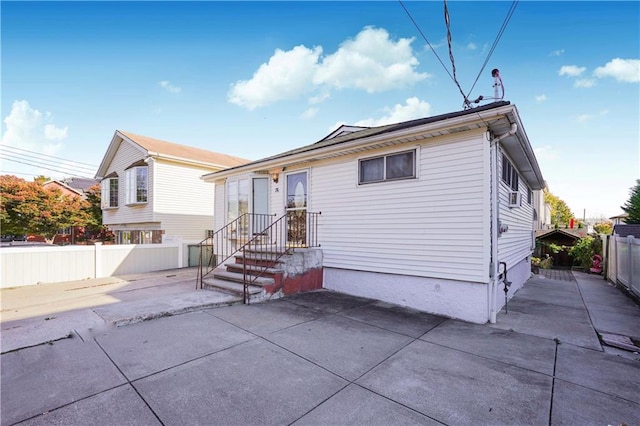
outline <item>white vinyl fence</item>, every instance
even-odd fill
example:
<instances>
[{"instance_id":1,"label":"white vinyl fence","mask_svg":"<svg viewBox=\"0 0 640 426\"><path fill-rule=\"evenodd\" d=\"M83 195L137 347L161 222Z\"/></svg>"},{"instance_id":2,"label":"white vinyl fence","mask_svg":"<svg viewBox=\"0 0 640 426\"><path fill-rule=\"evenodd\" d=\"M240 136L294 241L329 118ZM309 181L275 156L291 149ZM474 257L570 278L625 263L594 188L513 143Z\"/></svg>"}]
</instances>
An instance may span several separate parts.
<instances>
[{"instance_id":1,"label":"white vinyl fence","mask_svg":"<svg viewBox=\"0 0 640 426\"><path fill-rule=\"evenodd\" d=\"M183 267L183 246L180 242L172 243L137 245L103 245L99 244L83 246L31 246L4 248L0 250L1 279L0 288L5 288L37 284L79 280L127 274L149 272Z\"/></svg>"},{"instance_id":2,"label":"white vinyl fence","mask_svg":"<svg viewBox=\"0 0 640 426\"><path fill-rule=\"evenodd\" d=\"M608 248L607 271L607 278L614 282L618 282L640 297L640 240L631 236L622 237L617 236L609 236L607 240Z\"/></svg>"}]
</instances>

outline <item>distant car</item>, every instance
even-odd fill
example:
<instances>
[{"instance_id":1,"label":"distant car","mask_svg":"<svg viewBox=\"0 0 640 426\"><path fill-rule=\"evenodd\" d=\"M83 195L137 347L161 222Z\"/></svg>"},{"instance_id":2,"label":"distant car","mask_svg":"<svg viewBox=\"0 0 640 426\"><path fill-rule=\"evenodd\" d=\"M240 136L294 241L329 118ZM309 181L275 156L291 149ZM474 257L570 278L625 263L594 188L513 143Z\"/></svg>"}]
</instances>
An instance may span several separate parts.
<instances>
[{"instance_id":1,"label":"distant car","mask_svg":"<svg viewBox=\"0 0 640 426\"><path fill-rule=\"evenodd\" d=\"M20 235L6 234L8 235L3 235L0 240L2 242L24 241L27 241L27 235Z\"/></svg>"}]
</instances>

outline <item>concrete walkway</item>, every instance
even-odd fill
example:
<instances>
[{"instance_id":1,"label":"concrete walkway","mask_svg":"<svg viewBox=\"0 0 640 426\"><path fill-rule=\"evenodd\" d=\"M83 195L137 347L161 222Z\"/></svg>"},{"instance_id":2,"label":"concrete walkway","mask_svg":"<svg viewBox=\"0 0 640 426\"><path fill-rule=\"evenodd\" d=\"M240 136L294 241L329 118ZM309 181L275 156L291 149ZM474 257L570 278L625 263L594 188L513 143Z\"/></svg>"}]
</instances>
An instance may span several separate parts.
<instances>
[{"instance_id":1,"label":"concrete walkway","mask_svg":"<svg viewBox=\"0 0 640 426\"><path fill-rule=\"evenodd\" d=\"M1 425L87 424L246 425L364 424L539 425L545 424L600 425L638 424L640 417L640 360L637 353L603 351L597 332L637 335L640 325L640 308L599 277L575 273L576 279L551 279L536 275L508 304L508 313L501 312L496 325L476 325L422 313L374 301L326 291L306 293L258 305L239 305L200 310L97 332L90 338L80 336L2 354Z\"/></svg>"}]
</instances>

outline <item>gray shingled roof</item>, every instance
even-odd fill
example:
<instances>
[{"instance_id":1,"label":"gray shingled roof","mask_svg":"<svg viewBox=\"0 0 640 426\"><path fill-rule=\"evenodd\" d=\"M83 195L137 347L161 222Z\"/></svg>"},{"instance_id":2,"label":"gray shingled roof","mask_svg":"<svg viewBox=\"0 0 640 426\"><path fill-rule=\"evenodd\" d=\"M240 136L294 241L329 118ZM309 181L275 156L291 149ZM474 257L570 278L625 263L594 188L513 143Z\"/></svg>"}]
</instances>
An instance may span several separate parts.
<instances>
[{"instance_id":1,"label":"gray shingled roof","mask_svg":"<svg viewBox=\"0 0 640 426\"><path fill-rule=\"evenodd\" d=\"M614 226L613 234L623 237L626 237L630 235L640 239L640 224L619 224Z\"/></svg>"}]
</instances>

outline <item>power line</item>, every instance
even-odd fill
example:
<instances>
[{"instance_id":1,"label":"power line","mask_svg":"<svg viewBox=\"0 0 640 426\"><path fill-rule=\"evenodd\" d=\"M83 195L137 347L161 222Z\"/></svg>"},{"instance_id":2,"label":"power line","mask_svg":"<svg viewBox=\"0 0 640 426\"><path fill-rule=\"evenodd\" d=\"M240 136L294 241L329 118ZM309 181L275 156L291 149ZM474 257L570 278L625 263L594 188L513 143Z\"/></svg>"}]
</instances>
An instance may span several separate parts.
<instances>
[{"instance_id":1,"label":"power line","mask_svg":"<svg viewBox=\"0 0 640 426\"><path fill-rule=\"evenodd\" d=\"M454 82L458 88L463 98L464 105L468 105L468 100L457 79L456 72L455 62L453 53L452 48L452 40L450 24L450 19L448 9L447 2L448 1L444 0L444 11L445 23L447 30L447 37L448 47L450 59L452 65L453 77L452 77Z\"/></svg>"},{"instance_id":2,"label":"power line","mask_svg":"<svg viewBox=\"0 0 640 426\"><path fill-rule=\"evenodd\" d=\"M43 159L35 156L30 155L11 152L4 152L0 149L0 158L4 158L10 161L15 160L21 160L27 162L35 163L39 166L43 165L48 166L56 167L57 166L64 169L69 169L73 170L77 169L77 171L85 173L95 173L96 168L92 167L77 165L72 162L66 162L62 163L59 161L55 161Z\"/></svg>"},{"instance_id":3,"label":"power line","mask_svg":"<svg viewBox=\"0 0 640 426\"><path fill-rule=\"evenodd\" d=\"M91 167L92 168L98 168L98 166L91 164L75 161L64 158L36 152L8 145L2 145L0 148L3 149L15 150L24 152L29 154L21 154L24 155L32 154L29 156L38 156L50 158L58 160L61 160L73 163Z\"/></svg>"},{"instance_id":4,"label":"power line","mask_svg":"<svg viewBox=\"0 0 640 426\"><path fill-rule=\"evenodd\" d=\"M405 11L409 18L412 22L417 30L428 45L440 63L451 79L455 82L454 78L437 53L422 31L421 29L401 0L399 0L399 3Z\"/></svg>"},{"instance_id":5,"label":"power line","mask_svg":"<svg viewBox=\"0 0 640 426\"><path fill-rule=\"evenodd\" d=\"M471 88L465 98L466 100L473 90L476 84L484 70L487 64L502 36L517 6L518 0L513 0L513 1L500 29L488 54Z\"/></svg>"},{"instance_id":6,"label":"power line","mask_svg":"<svg viewBox=\"0 0 640 426\"><path fill-rule=\"evenodd\" d=\"M56 169L54 168L41 165L38 165L26 162L13 159L6 158L2 156L1 158L5 159L5 160L14 162L26 165L33 167L40 168L64 174L77 176L77 174L73 171Z\"/></svg>"},{"instance_id":7,"label":"power line","mask_svg":"<svg viewBox=\"0 0 640 426\"><path fill-rule=\"evenodd\" d=\"M28 158L10 153L0 152L0 158L9 161L20 162L23 164L29 165L35 167L48 167L53 168L60 171L65 171L68 173L82 173L91 174L95 173L95 169L90 169L87 167L79 167L72 164L71 165L67 165L59 163L55 163L53 164L49 162L36 159Z\"/></svg>"}]
</instances>

